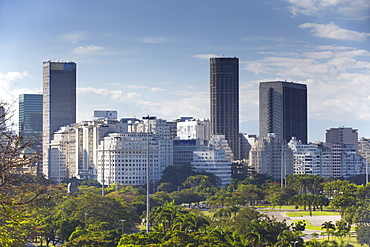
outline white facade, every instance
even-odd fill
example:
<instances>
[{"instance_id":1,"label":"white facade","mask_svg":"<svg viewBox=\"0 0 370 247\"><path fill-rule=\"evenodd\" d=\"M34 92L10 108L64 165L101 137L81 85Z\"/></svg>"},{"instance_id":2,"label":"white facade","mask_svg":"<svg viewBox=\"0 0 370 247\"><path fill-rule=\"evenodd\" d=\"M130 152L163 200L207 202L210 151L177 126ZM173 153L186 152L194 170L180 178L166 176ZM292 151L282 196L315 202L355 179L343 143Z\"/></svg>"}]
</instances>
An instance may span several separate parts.
<instances>
[{"instance_id":1,"label":"white facade","mask_svg":"<svg viewBox=\"0 0 370 247\"><path fill-rule=\"evenodd\" d=\"M367 165L366 161L361 155L357 154L357 152L356 148L351 145L347 144L349 145L342 145L341 152L341 159L342 163L341 176L345 178L347 178L353 176L362 174L366 174L366 165Z\"/></svg>"},{"instance_id":2,"label":"white facade","mask_svg":"<svg viewBox=\"0 0 370 247\"><path fill-rule=\"evenodd\" d=\"M167 166L172 165L172 148L168 148L161 143L163 140L154 134L133 132L131 133L112 133L107 135L98 147L98 157L97 178L98 182L106 185L110 185L117 182L118 183L126 185L142 185L146 184L146 171L148 163L150 168L149 174L151 182L156 182L162 177L162 172Z\"/></svg>"},{"instance_id":3,"label":"white facade","mask_svg":"<svg viewBox=\"0 0 370 247\"><path fill-rule=\"evenodd\" d=\"M286 174L293 174L293 152L285 142L278 138L277 138L275 134L268 134L268 137L263 137L257 140L252 147L249 156L249 167L254 168L256 173L269 175L275 179L285 179Z\"/></svg>"},{"instance_id":4,"label":"white facade","mask_svg":"<svg viewBox=\"0 0 370 247\"><path fill-rule=\"evenodd\" d=\"M193 153L193 160L192 165L195 169L204 171L209 173L213 173L213 174L221 179L221 185L225 186L230 183L231 179L231 163L227 156L232 157L232 153L230 148L227 144L227 141L223 135L214 135L210 141L208 147L204 147L203 150L195 151Z\"/></svg>"},{"instance_id":5,"label":"white facade","mask_svg":"<svg viewBox=\"0 0 370 247\"><path fill-rule=\"evenodd\" d=\"M358 143L359 153L362 157L366 159L367 164L370 164L370 139L362 137L362 138L359 139Z\"/></svg>"},{"instance_id":6,"label":"white facade","mask_svg":"<svg viewBox=\"0 0 370 247\"><path fill-rule=\"evenodd\" d=\"M193 139L210 140L210 123L209 119L186 119L185 121L181 122L177 122L177 137L180 139L184 140Z\"/></svg>"},{"instance_id":7,"label":"white facade","mask_svg":"<svg viewBox=\"0 0 370 247\"><path fill-rule=\"evenodd\" d=\"M94 114L93 116L94 120L101 119L107 119L116 120L117 118L117 111L111 110L94 110Z\"/></svg>"},{"instance_id":8,"label":"white facade","mask_svg":"<svg viewBox=\"0 0 370 247\"><path fill-rule=\"evenodd\" d=\"M366 155L366 145L367 145L365 140L359 143L358 138L358 134L356 129L348 128L340 127L342 128L332 128L329 130L327 130L326 137L326 142L327 143L323 144L331 150L331 159L332 177L341 177L348 178L348 177L362 174L366 174L366 170L367 166L366 159L359 154ZM361 150L359 152L359 145Z\"/></svg>"},{"instance_id":9,"label":"white facade","mask_svg":"<svg viewBox=\"0 0 370 247\"><path fill-rule=\"evenodd\" d=\"M331 167L330 150L326 148L321 148L314 144L303 144L295 138L293 137L291 141L288 143L289 147L293 150L294 162L294 174L307 174L318 175L324 177L331 177Z\"/></svg>"},{"instance_id":10,"label":"white facade","mask_svg":"<svg viewBox=\"0 0 370 247\"><path fill-rule=\"evenodd\" d=\"M49 156L50 164L50 179L59 183L65 179L76 177L80 179L96 179L97 153L97 149L100 142L107 133L116 132L127 132L127 124L118 122L117 120L98 120L94 121L87 121L78 123L71 126L67 126L61 127L58 131L54 133L53 139L50 144L50 158Z\"/></svg>"},{"instance_id":11,"label":"white facade","mask_svg":"<svg viewBox=\"0 0 370 247\"><path fill-rule=\"evenodd\" d=\"M71 127L65 126L67 127L61 127L60 130L54 133L54 139L51 141L49 151L49 179L55 182L59 183L68 178L74 177L76 173L76 161L77 163L76 154L76 141L75 130Z\"/></svg>"},{"instance_id":12,"label":"white facade","mask_svg":"<svg viewBox=\"0 0 370 247\"><path fill-rule=\"evenodd\" d=\"M81 122L71 126L63 127L55 134L50 146L50 178L56 182L60 182L67 178L76 177L80 179L97 179L98 172L97 167L102 155L98 152L102 152L102 140L107 150L122 144L115 143L108 138L111 133L131 135L130 138L134 138L133 145L142 145L142 143L136 143L138 139L135 135L142 135L147 136L147 130L151 133L153 141L155 141L156 148L150 152L157 150L155 154L150 154L156 156L152 163L157 164L153 168L152 180L157 181L161 178L161 174L164 168L173 164L173 143L170 139L170 132L165 120L155 118L148 120L138 121L133 124L105 118L98 120ZM132 175L129 181L126 177L118 180L109 175L109 180L114 181L123 182L127 181L127 184L132 184L143 183L140 179L134 179ZM133 162L130 166L137 163L133 159L128 159ZM115 157L111 151L110 157ZM127 138L121 138L122 140L127 141ZM133 183L134 180L142 182ZM138 132L128 132L133 130ZM132 156L127 153L122 154ZM105 162L102 164L110 164Z\"/></svg>"}]
</instances>

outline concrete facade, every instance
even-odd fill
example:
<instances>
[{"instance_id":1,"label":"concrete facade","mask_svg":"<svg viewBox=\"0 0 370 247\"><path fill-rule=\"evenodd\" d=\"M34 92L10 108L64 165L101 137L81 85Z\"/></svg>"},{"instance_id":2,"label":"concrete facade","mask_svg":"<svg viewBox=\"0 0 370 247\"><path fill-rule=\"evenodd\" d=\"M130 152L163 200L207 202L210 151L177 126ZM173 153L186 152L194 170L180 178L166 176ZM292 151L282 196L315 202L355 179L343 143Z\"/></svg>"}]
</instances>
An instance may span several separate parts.
<instances>
[{"instance_id":1,"label":"concrete facade","mask_svg":"<svg viewBox=\"0 0 370 247\"><path fill-rule=\"evenodd\" d=\"M275 134L269 134L265 137L260 137L254 144L251 149L249 156L249 166L254 169L256 173L269 175L275 179L279 179L284 180L286 175L294 173L293 164L293 151L289 147L286 142L282 141L281 139L277 138Z\"/></svg>"}]
</instances>

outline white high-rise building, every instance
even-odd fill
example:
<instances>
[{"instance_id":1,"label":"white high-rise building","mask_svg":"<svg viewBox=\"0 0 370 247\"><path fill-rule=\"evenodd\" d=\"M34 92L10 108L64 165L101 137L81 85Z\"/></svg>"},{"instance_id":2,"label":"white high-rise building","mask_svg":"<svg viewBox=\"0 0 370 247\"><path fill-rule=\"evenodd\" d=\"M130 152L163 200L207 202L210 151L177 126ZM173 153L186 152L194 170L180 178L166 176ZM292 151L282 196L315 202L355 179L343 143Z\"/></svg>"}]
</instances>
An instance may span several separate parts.
<instances>
[{"instance_id":1,"label":"white high-rise building","mask_svg":"<svg viewBox=\"0 0 370 247\"><path fill-rule=\"evenodd\" d=\"M289 147L285 141L283 141L274 134L270 133L267 137L263 137L257 140L252 147L249 156L249 166L254 169L256 173L269 175L275 179L285 179L286 174L293 174L293 151Z\"/></svg>"},{"instance_id":2,"label":"white high-rise building","mask_svg":"<svg viewBox=\"0 0 370 247\"><path fill-rule=\"evenodd\" d=\"M326 141L324 146L328 147L331 151L331 159L332 177L342 177L346 178L357 175L364 174L366 173L366 161L359 153L358 133L356 129L342 127L338 128L332 128L329 130L327 130L326 137Z\"/></svg>"},{"instance_id":3,"label":"white high-rise building","mask_svg":"<svg viewBox=\"0 0 370 247\"><path fill-rule=\"evenodd\" d=\"M127 142L132 144L133 152L139 147L145 143L147 139L141 140L138 135L148 136L148 129L151 140L150 145L155 147L151 152L151 156L155 156L153 160L153 173L151 176L151 181L157 181L161 178L162 172L166 167L173 164L173 143L170 137L169 128L165 120L152 118L132 123L128 121L121 121L105 118L100 120L86 121L63 127L54 134L54 138L50 145L50 169L51 179L57 182L60 182L67 178L76 177L80 179L97 179L99 171L97 167L99 163L101 167L111 163L100 160L103 156L107 160L105 153L111 157L115 157L116 154L114 149L118 149ZM110 178L109 182L112 183L116 181L127 184L137 184L142 182L133 182L134 178L131 176L120 179L113 178L112 175L105 175ZM128 156L128 161L129 166L138 166L137 159L131 159L132 154L127 152L121 153L120 151L120 156ZM112 138L112 134L123 135L118 138ZM118 139L124 140L125 142L119 142ZM139 178L134 181L141 181ZM102 174L100 180L102 181Z\"/></svg>"},{"instance_id":4,"label":"white high-rise building","mask_svg":"<svg viewBox=\"0 0 370 247\"><path fill-rule=\"evenodd\" d=\"M50 166L49 171L51 180L58 182L62 181L67 178L76 177L80 179L96 179L96 169L98 157L97 154L97 149L100 142L107 133L115 133L127 132L127 124L114 120L106 120L85 121L68 126L61 127L54 135L50 145Z\"/></svg>"},{"instance_id":5,"label":"white high-rise building","mask_svg":"<svg viewBox=\"0 0 370 247\"><path fill-rule=\"evenodd\" d=\"M370 164L370 139L362 137L362 138L359 139L358 143L359 153L362 157L366 159L367 164Z\"/></svg>"},{"instance_id":6,"label":"white high-rise building","mask_svg":"<svg viewBox=\"0 0 370 247\"><path fill-rule=\"evenodd\" d=\"M168 166L172 165L171 159L172 155L170 149L161 145L161 138L156 135L157 134L138 132L133 132L129 133L112 133L107 135L98 147L98 156L97 179L101 184L110 185L116 183L127 185L142 185L146 184L146 171L148 164L150 168L149 173L149 178L151 182L156 182L161 178L163 170Z\"/></svg>"},{"instance_id":7,"label":"white high-rise building","mask_svg":"<svg viewBox=\"0 0 370 247\"><path fill-rule=\"evenodd\" d=\"M294 159L294 174L307 174L318 175L324 177L331 177L331 167L330 150L321 146L314 144L303 144L294 137L288 144L293 151Z\"/></svg>"},{"instance_id":8,"label":"white high-rise building","mask_svg":"<svg viewBox=\"0 0 370 247\"><path fill-rule=\"evenodd\" d=\"M230 183L231 179L231 162L233 154L230 148L227 143L227 141L223 135L213 135L207 147L202 147L201 150L195 151L193 153L193 162L191 163L195 169L204 171L213 174L221 179L221 185L225 186Z\"/></svg>"},{"instance_id":9,"label":"white high-rise building","mask_svg":"<svg viewBox=\"0 0 370 247\"><path fill-rule=\"evenodd\" d=\"M185 119L187 120L181 122L177 122L177 137L182 140L196 139L205 140L210 140L210 123L209 119L196 119L192 118L194 119Z\"/></svg>"},{"instance_id":10,"label":"white high-rise building","mask_svg":"<svg viewBox=\"0 0 370 247\"><path fill-rule=\"evenodd\" d=\"M94 110L93 118L94 120L101 119L112 119L116 120L117 118L117 111L111 110Z\"/></svg>"}]
</instances>

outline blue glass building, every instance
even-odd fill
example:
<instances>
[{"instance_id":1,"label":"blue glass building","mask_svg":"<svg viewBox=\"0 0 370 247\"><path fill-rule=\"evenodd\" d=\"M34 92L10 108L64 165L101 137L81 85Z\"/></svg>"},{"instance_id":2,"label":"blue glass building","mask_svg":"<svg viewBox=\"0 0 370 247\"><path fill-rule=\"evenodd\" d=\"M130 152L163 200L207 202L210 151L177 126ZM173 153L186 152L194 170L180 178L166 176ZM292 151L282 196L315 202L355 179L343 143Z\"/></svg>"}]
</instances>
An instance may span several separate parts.
<instances>
[{"instance_id":1,"label":"blue glass building","mask_svg":"<svg viewBox=\"0 0 370 247\"><path fill-rule=\"evenodd\" d=\"M32 148L36 150L40 149L41 145L43 126L42 122L43 122L42 116L43 104L43 94L20 94L19 97L19 134L23 139L25 141L35 141L35 144Z\"/></svg>"}]
</instances>

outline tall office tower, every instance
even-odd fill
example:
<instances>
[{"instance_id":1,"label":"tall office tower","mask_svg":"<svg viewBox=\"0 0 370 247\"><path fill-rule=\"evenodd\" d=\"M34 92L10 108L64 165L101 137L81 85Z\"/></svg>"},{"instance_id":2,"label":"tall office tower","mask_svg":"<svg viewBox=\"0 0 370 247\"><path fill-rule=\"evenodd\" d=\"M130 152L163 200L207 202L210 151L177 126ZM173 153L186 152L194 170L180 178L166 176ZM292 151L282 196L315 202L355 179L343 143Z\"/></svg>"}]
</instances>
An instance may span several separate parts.
<instances>
[{"instance_id":1,"label":"tall office tower","mask_svg":"<svg viewBox=\"0 0 370 247\"><path fill-rule=\"evenodd\" d=\"M76 122L76 63L72 62L54 62L48 61L43 63L43 173L48 179L50 176L49 165L49 145L53 136L53 133L57 131L61 126L65 126Z\"/></svg>"},{"instance_id":2,"label":"tall office tower","mask_svg":"<svg viewBox=\"0 0 370 247\"><path fill-rule=\"evenodd\" d=\"M261 82L259 88L259 131L260 137L265 137L269 133L275 133L277 137L289 143L292 137L295 137L303 143L307 143L307 88L305 84L301 84L283 81L272 81L270 82Z\"/></svg>"},{"instance_id":3,"label":"tall office tower","mask_svg":"<svg viewBox=\"0 0 370 247\"><path fill-rule=\"evenodd\" d=\"M239 58L226 58L223 57L219 58L210 58L210 95L211 135L224 135L234 155L235 160L239 159Z\"/></svg>"},{"instance_id":4,"label":"tall office tower","mask_svg":"<svg viewBox=\"0 0 370 247\"><path fill-rule=\"evenodd\" d=\"M34 141L36 142L33 148L35 149L36 147L41 145L42 131L42 122L43 94L20 94L19 97L19 134L23 139L25 141Z\"/></svg>"}]
</instances>

